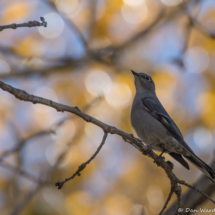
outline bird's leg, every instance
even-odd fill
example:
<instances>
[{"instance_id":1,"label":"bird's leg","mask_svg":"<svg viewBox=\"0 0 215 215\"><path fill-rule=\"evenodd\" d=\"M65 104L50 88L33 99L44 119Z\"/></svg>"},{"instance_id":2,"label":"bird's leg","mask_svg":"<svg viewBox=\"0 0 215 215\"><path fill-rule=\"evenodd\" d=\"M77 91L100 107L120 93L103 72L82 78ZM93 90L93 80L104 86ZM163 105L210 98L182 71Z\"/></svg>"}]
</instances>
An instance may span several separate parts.
<instances>
[{"instance_id":1,"label":"bird's leg","mask_svg":"<svg viewBox=\"0 0 215 215\"><path fill-rule=\"evenodd\" d=\"M160 157L162 157L163 153L167 151L164 149L163 150L159 156Z\"/></svg>"},{"instance_id":2,"label":"bird's leg","mask_svg":"<svg viewBox=\"0 0 215 215\"><path fill-rule=\"evenodd\" d=\"M167 151L164 147L164 146L165 145L161 144L162 149L163 149L160 155L158 156L161 157L162 157L163 153Z\"/></svg>"}]
</instances>

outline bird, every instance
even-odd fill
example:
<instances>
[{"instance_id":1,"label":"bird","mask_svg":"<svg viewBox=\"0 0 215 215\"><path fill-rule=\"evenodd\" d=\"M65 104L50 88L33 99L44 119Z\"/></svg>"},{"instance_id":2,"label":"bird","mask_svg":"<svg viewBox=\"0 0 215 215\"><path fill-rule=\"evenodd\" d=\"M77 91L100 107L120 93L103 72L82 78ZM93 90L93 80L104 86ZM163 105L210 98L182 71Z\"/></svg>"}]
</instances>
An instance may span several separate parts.
<instances>
[{"instance_id":1,"label":"bird","mask_svg":"<svg viewBox=\"0 0 215 215\"><path fill-rule=\"evenodd\" d=\"M202 172L215 184L215 173L213 169L198 157L188 145L185 141L182 134L177 126L173 120L169 115L159 100L156 95L155 86L154 82L150 76L144 73L136 73L135 71L131 70L133 74L136 91L131 110L130 118L132 127L137 136L147 145L149 145L152 149L162 153L158 156L162 156L163 153L167 153L184 167L189 170L190 168L186 160L190 162L195 166Z\"/></svg>"}]
</instances>

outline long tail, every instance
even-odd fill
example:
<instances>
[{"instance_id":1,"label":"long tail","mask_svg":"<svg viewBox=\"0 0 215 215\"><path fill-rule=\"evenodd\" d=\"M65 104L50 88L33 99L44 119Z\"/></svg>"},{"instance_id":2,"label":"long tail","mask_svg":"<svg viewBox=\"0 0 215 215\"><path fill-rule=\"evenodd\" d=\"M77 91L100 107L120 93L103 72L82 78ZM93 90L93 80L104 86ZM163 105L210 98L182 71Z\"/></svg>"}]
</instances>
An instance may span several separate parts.
<instances>
[{"instance_id":1,"label":"long tail","mask_svg":"<svg viewBox=\"0 0 215 215\"><path fill-rule=\"evenodd\" d=\"M215 174L214 170L199 158L194 154L189 155L191 156L183 156L192 163L202 172L214 183L215 183Z\"/></svg>"},{"instance_id":2,"label":"long tail","mask_svg":"<svg viewBox=\"0 0 215 215\"><path fill-rule=\"evenodd\" d=\"M182 156L182 155L172 152L168 154L176 160L187 169L189 170L190 169L188 164L184 159Z\"/></svg>"}]
</instances>

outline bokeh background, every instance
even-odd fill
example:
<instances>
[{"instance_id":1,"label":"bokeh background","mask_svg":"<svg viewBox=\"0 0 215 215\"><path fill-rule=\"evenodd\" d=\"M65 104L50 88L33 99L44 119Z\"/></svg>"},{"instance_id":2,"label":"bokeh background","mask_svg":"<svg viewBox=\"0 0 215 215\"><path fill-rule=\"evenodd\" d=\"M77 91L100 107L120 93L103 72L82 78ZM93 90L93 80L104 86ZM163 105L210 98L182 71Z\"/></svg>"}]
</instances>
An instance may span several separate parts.
<instances>
[{"instance_id":1,"label":"bokeh background","mask_svg":"<svg viewBox=\"0 0 215 215\"><path fill-rule=\"evenodd\" d=\"M47 29L43 27L8 29L0 32L0 79L14 87L22 89L29 93L72 106L78 106L81 110L102 121L130 133L134 133L130 124L130 112L135 90L130 69L151 75L156 85L157 95L182 132L189 146L207 163L212 162L214 156L215 120L215 63L215 1L211 0L108 0L30 0L2 0L0 4L0 25L38 20L42 15L48 23ZM49 107L20 101L8 93L0 90L0 207L1 215L15 214L32 215L79 215L88 214L93 215L158 214L167 198L170 190L170 183L164 171L156 166L153 161L115 135L110 135L100 153L87 167L80 176L65 184L61 191L54 184L73 174L81 163L90 158L100 144L103 134L101 129L69 113L59 113ZM191 165L190 172L166 155L174 164L174 173L181 179L192 184L203 174ZM202 207L213 208L212 203L206 202ZM170 204L176 200L174 195ZM188 188L182 187L184 193Z\"/></svg>"}]
</instances>

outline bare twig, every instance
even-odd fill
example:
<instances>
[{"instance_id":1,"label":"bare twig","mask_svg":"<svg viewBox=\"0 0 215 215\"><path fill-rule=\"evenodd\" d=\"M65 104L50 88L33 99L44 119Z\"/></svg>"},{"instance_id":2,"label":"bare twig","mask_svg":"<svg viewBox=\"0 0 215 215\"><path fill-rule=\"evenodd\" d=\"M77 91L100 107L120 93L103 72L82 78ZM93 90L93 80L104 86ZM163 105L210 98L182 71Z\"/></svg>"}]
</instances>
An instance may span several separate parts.
<instances>
[{"instance_id":1,"label":"bare twig","mask_svg":"<svg viewBox=\"0 0 215 215\"><path fill-rule=\"evenodd\" d=\"M168 197L160 213L158 214L161 215L162 215L168 204L171 198L174 191L172 187L171 188L171 189Z\"/></svg>"},{"instance_id":2,"label":"bare twig","mask_svg":"<svg viewBox=\"0 0 215 215\"><path fill-rule=\"evenodd\" d=\"M52 174L55 171L59 164L69 151L69 147L80 137L82 131L81 126L80 127L75 135L66 145L65 149L61 152L56 161L54 166L51 167L48 171L45 178L49 178ZM25 198L21 202L16 205L12 214L15 215L20 213L27 205L31 200L39 191L44 185L45 183L45 181L41 181L41 182L37 184L36 188L28 193ZM92 106L95 102L100 101L100 99L99 97L97 98L88 104L83 108L84 111L88 111Z\"/></svg>"},{"instance_id":3,"label":"bare twig","mask_svg":"<svg viewBox=\"0 0 215 215\"><path fill-rule=\"evenodd\" d=\"M200 193L196 193L195 189L189 189L182 197L182 209L189 208L194 209L192 208L196 208L201 204L203 204L207 199L208 201L208 197L206 197L203 193L203 195ZM208 196L212 195L215 192L213 183L208 183L208 179L207 176L204 176L194 184L193 187L198 187L198 189L208 194ZM174 204L165 211L164 215L173 215L177 207L177 202L174 203ZM187 214L192 214L192 212L183 210L184 211L179 214L189 215ZM214 170L215 166L215 160L214 160L211 166Z\"/></svg>"},{"instance_id":4,"label":"bare twig","mask_svg":"<svg viewBox=\"0 0 215 215\"><path fill-rule=\"evenodd\" d=\"M5 29L14 29L22 27L35 27L39 26L37 27L42 26L47 27L47 23L43 17L40 17L40 18L42 22L34 21L30 21L26 23L18 24L14 24L16 23L8 25L0 26L0 31L3 31Z\"/></svg>"},{"instance_id":5,"label":"bare twig","mask_svg":"<svg viewBox=\"0 0 215 215\"><path fill-rule=\"evenodd\" d=\"M73 113L86 121L96 125L104 130L104 132L112 134L116 134L120 136L124 139L126 139L131 142L135 145L141 150L142 154L146 155L154 160L154 161L157 165L162 167L166 173L176 194L178 198L178 207L180 207L181 203L181 189L179 185L177 184L182 184L196 190L206 196L208 196L207 195L190 185L185 182L178 179L172 171L173 167L172 163L168 161L166 162L160 157L154 153L150 147L143 145L141 141L139 139L135 138L131 135L112 126L106 124L90 116L83 112L77 107L72 107L65 105L46 99L32 95L29 94L22 90L14 88L11 86L6 84L1 81L0 82L0 88L14 95L17 99L22 100L27 102L31 102L34 104L40 103L54 108L58 111L64 112L64 111L68 112ZM215 201L213 200L209 197L208 199L211 200L215 205Z\"/></svg>"},{"instance_id":6,"label":"bare twig","mask_svg":"<svg viewBox=\"0 0 215 215\"><path fill-rule=\"evenodd\" d=\"M177 200L178 206L176 210L175 215L177 215L179 211L179 210L181 207L181 187L178 185L176 185L175 188L175 193L177 197Z\"/></svg>"},{"instance_id":7,"label":"bare twig","mask_svg":"<svg viewBox=\"0 0 215 215\"><path fill-rule=\"evenodd\" d=\"M79 166L77 171L70 177L65 179L64 181L58 182L54 185L58 187L58 189L61 189L63 187L64 183L72 179L77 175L79 176L81 175L80 172L84 170L89 163L94 159L101 149L105 142L107 138L108 133L106 132L104 132L104 135L101 143L94 154L93 155L89 160L84 163L83 163Z\"/></svg>"},{"instance_id":8,"label":"bare twig","mask_svg":"<svg viewBox=\"0 0 215 215\"><path fill-rule=\"evenodd\" d=\"M188 187L200 193L206 197L215 204L215 201L202 191L197 188L196 187L189 184L184 181L180 180L178 180L178 183Z\"/></svg>"}]
</instances>

